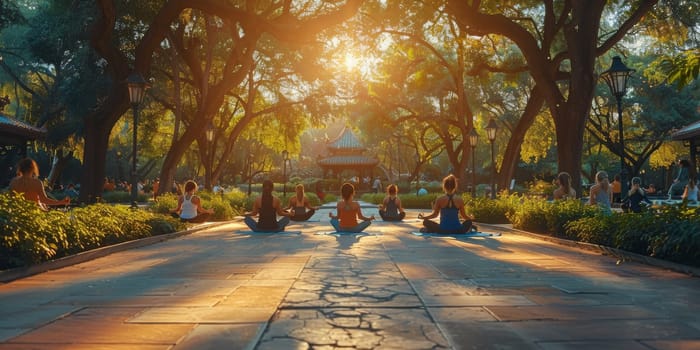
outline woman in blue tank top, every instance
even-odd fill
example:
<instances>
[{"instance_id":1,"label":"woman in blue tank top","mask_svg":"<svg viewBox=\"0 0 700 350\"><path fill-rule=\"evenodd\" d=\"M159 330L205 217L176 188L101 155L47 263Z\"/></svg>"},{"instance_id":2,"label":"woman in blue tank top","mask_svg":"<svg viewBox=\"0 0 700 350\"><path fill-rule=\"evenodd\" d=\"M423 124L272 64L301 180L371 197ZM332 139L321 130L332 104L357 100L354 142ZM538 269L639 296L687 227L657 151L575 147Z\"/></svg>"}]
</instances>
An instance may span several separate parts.
<instances>
[{"instance_id":1,"label":"woman in blue tank top","mask_svg":"<svg viewBox=\"0 0 700 350\"><path fill-rule=\"evenodd\" d=\"M426 216L419 214L419 218L424 218L422 232L439 233L445 234L466 233L472 231L472 217L467 215L464 208L465 204L461 197L455 195L455 191L457 187L457 180L455 176L451 174L443 179L443 188L445 195L436 199L435 203L433 207L433 211L430 215ZM441 222L437 223L429 219L436 218L439 214ZM464 222L460 222L460 216L466 219Z\"/></svg>"}]
</instances>

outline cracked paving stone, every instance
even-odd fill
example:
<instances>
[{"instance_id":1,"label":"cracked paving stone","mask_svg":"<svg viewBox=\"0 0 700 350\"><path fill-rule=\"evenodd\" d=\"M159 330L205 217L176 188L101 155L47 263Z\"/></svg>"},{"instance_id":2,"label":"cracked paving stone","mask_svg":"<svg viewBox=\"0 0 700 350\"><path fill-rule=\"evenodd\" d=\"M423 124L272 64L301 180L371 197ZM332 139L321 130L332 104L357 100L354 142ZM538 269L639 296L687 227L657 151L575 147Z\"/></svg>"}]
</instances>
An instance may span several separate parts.
<instances>
[{"instance_id":1,"label":"cracked paving stone","mask_svg":"<svg viewBox=\"0 0 700 350\"><path fill-rule=\"evenodd\" d=\"M282 310L275 317L262 337L256 349L282 349L287 344L308 344L308 348L317 349L343 347L358 349L446 349L450 346L424 309L415 308L401 309L365 308L349 309L324 309L315 310Z\"/></svg>"}]
</instances>

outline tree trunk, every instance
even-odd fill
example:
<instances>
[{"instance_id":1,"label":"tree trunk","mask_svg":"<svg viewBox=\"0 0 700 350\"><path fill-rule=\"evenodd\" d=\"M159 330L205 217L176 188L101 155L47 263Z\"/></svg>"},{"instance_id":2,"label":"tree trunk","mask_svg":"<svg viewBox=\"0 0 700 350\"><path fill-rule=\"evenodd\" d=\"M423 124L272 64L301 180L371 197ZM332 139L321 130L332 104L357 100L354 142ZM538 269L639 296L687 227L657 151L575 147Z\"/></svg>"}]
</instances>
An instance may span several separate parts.
<instances>
[{"instance_id":1,"label":"tree trunk","mask_svg":"<svg viewBox=\"0 0 700 350\"><path fill-rule=\"evenodd\" d=\"M73 155L72 151L64 155L62 148L55 150L52 162L52 167L48 177L49 185L52 189L55 183L59 182L62 173L65 168Z\"/></svg>"},{"instance_id":2,"label":"tree trunk","mask_svg":"<svg viewBox=\"0 0 700 350\"><path fill-rule=\"evenodd\" d=\"M520 153L523 141L528 130L534 122L535 118L540 112L544 102L544 97L541 90L536 85L532 90L525 109L512 133L505 150L498 185L500 189L509 188L510 182L514 175L515 169L520 159Z\"/></svg>"},{"instance_id":3,"label":"tree trunk","mask_svg":"<svg viewBox=\"0 0 700 350\"><path fill-rule=\"evenodd\" d=\"M97 199L102 196L105 174L106 154L112 124L99 123L93 118L86 118L85 123L85 142L83 162L83 172L81 177L79 201L82 203L95 203Z\"/></svg>"}]
</instances>

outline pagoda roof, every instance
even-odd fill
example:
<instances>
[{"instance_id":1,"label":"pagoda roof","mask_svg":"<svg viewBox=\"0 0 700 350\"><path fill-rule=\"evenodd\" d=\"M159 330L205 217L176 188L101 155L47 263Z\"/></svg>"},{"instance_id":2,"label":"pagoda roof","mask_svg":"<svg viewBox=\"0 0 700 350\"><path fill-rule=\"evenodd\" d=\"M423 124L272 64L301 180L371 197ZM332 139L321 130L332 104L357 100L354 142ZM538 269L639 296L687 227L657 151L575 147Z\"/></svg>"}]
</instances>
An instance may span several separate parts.
<instances>
[{"instance_id":1,"label":"pagoda roof","mask_svg":"<svg viewBox=\"0 0 700 350\"><path fill-rule=\"evenodd\" d=\"M321 167L341 167L364 166L375 166L380 162L376 159L365 156L359 155L337 155L322 159L317 162Z\"/></svg>"},{"instance_id":2,"label":"pagoda roof","mask_svg":"<svg viewBox=\"0 0 700 350\"><path fill-rule=\"evenodd\" d=\"M2 114L0 114L0 135L3 139L10 140L32 140L45 137L46 135L46 130L42 128L38 128L23 122Z\"/></svg>"},{"instance_id":3,"label":"pagoda roof","mask_svg":"<svg viewBox=\"0 0 700 350\"><path fill-rule=\"evenodd\" d=\"M327 148L330 150L364 150L365 148L349 127L344 127L339 136L332 140L327 143Z\"/></svg>"}]
</instances>

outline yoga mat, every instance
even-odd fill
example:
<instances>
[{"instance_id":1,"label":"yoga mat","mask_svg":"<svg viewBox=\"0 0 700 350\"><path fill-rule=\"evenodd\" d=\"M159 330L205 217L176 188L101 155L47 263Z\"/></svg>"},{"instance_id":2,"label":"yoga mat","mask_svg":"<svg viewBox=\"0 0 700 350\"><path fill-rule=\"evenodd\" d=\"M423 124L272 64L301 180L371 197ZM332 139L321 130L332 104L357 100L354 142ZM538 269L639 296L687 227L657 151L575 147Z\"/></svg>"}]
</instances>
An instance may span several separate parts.
<instances>
[{"instance_id":1,"label":"yoga mat","mask_svg":"<svg viewBox=\"0 0 700 350\"><path fill-rule=\"evenodd\" d=\"M327 231L321 231L314 233L317 235L324 235L345 236L359 235L366 236L375 236L382 235L379 233L370 233L362 231L363 232L347 232Z\"/></svg>"},{"instance_id":2,"label":"yoga mat","mask_svg":"<svg viewBox=\"0 0 700 350\"><path fill-rule=\"evenodd\" d=\"M500 237L502 233L487 233L473 231L469 233L451 233L453 234L445 233L438 233L416 232L410 232L414 235L418 236L437 237L453 237L457 238L462 237Z\"/></svg>"},{"instance_id":3,"label":"yoga mat","mask_svg":"<svg viewBox=\"0 0 700 350\"><path fill-rule=\"evenodd\" d=\"M259 232L248 230L237 230L239 231L234 231L231 233L238 234L245 234L250 235L261 234L266 235L285 234L300 234L303 232L299 231L290 231L270 232Z\"/></svg>"}]
</instances>

